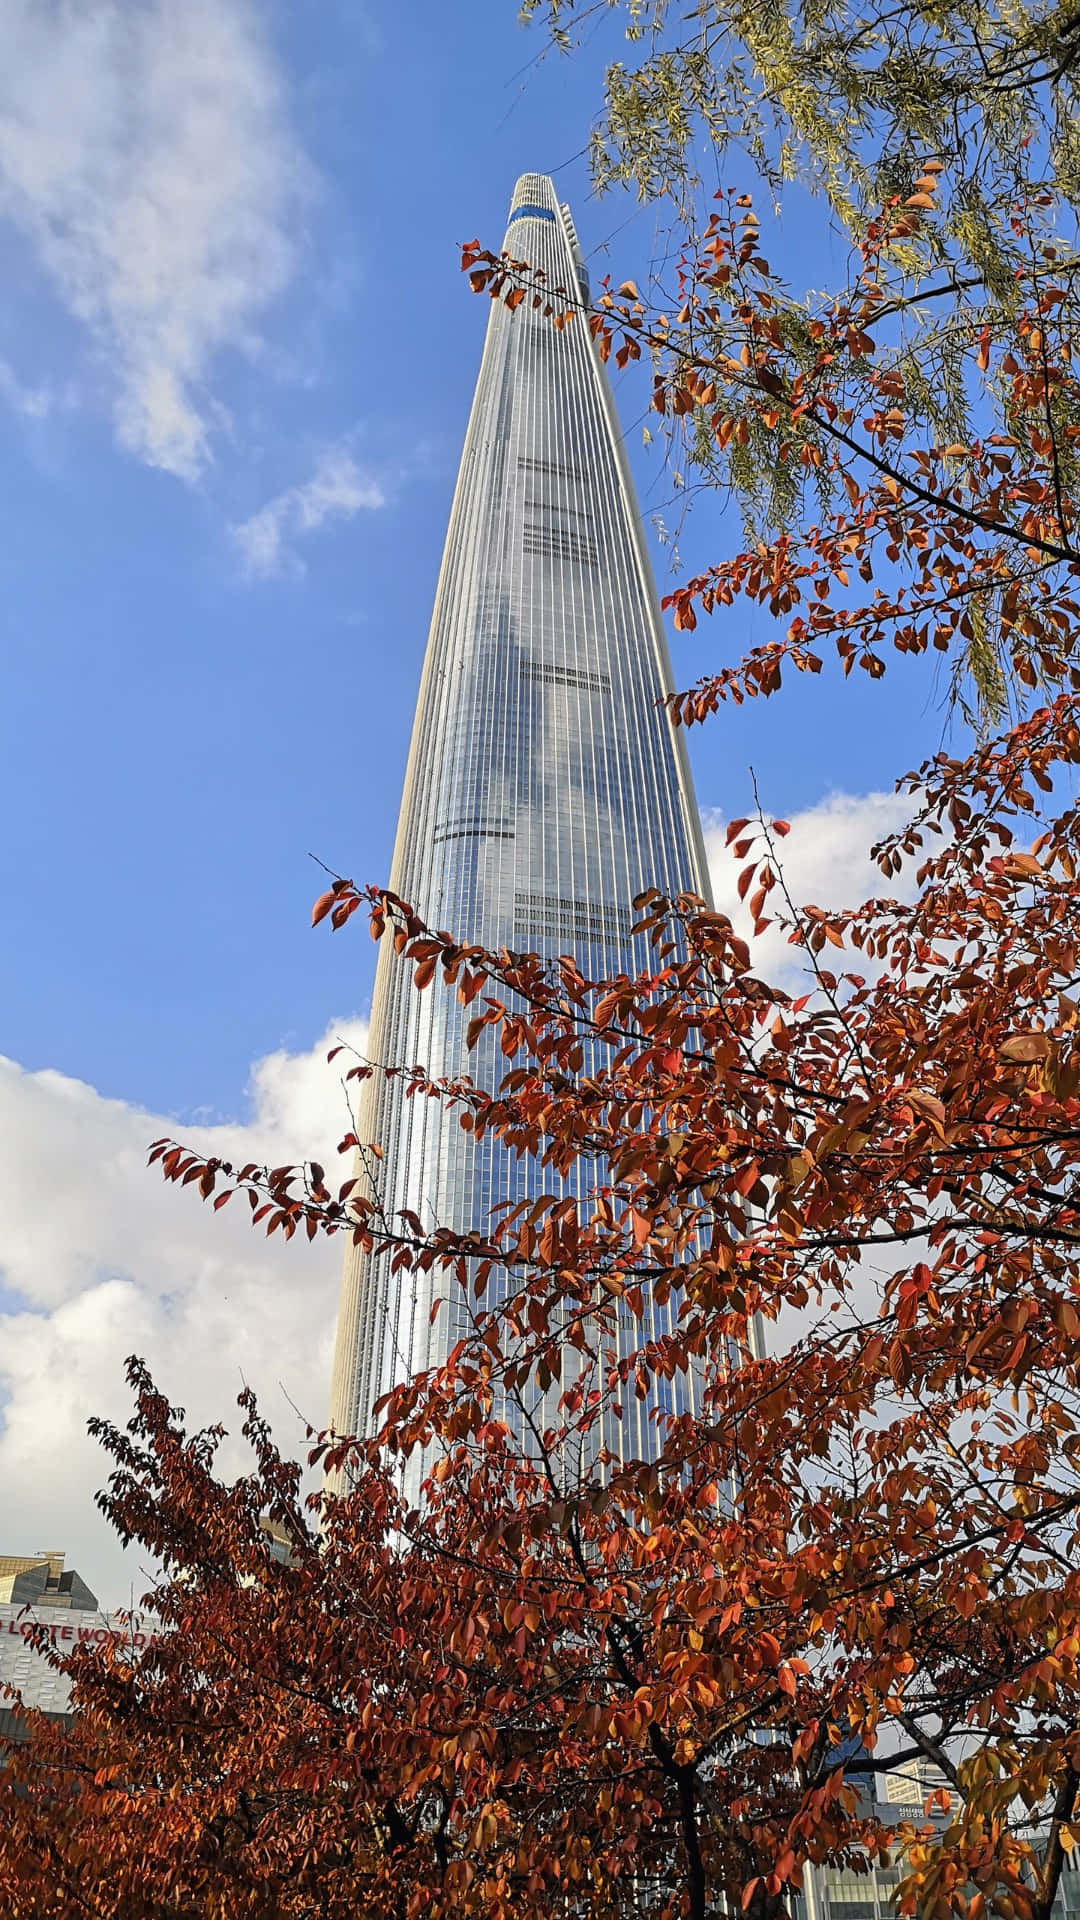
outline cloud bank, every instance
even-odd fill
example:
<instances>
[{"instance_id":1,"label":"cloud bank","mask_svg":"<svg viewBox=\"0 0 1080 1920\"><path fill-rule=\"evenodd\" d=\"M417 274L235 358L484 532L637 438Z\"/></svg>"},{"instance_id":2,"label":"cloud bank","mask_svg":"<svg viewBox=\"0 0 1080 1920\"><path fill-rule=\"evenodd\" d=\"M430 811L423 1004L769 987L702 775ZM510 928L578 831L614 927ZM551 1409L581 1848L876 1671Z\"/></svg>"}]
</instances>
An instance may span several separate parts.
<instances>
[{"instance_id":1,"label":"cloud bank","mask_svg":"<svg viewBox=\"0 0 1080 1920\"><path fill-rule=\"evenodd\" d=\"M338 1037L362 1047L365 1025L355 1018L334 1023L309 1053L275 1052L257 1062L251 1075L251 1122L189 1127L115 1099L57 1071L29 1073L0 1058L0 1310L0 1551L62 1547L106 1605L125 1602L132 1580L138 1593L142 1563L125 1557L92 1503L106 1476L104 1455L86 1433L86 1420L95 1412L124 1423L132 1410L121 1367L131 1351L147 1358L162 1387L198 1423L218 1421L237 1431L236 1396L244 1379L255 1387L285 1450L299 1458L304 1434L290 1401L317 1425L325 1419L342 1242L268 1241L250 1228L247 1205L237 1200L216 1215L186 1192L167 1187L145 1166L148 1143L165 1132L235 1160L266 1159L275 1164L313 1156L348 1174L335 1149L348 1124L339 1063L327 1067L325 1053ZM238 1464L243 1454L234 1447L223 1457Z\"/></svg>"},{"instance_id":2,"label":"cloud bank","mask_svg":"<svg viewBox=\"0 0 1080 1920\"><path fill-rule=\"evenodd\" d=\"M214 357L224 349L250 346L258 315L284 290L294 268L296 215L312 176L289 131L282 86L257 10L248 0L10 0L4 11L4 59L0 66L0 214L21 232L67 311L88 331L108 372L117 439L135 457L191 481L209 460L211 429L222 414L206 386Z\"/></svg>"}]
</instances>

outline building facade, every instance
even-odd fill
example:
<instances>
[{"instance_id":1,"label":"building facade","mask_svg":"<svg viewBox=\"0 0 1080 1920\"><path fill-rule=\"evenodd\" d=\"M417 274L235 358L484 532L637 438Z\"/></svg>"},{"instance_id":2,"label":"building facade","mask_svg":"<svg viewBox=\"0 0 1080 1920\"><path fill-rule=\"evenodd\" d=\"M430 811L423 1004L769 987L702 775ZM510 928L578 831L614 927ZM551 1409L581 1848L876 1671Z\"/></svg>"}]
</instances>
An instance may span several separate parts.
<instances>
[{"instance_id":1,"label":"building facade","mask_svg":"<svg viewBox=\"0 0 1080 1920\"><path fill-rule=\"evenodd\" d=\"M65 1554L57 1550L44 1550L32 1555L0 1555L0 1603L19 1605L45 1605L52 1609L97 1610L97 1599L76 1571L65 1567Z\"/></svg>"},{"instance_id":2,"label":"building facade","mask_svg":"<svg viewBox=\"0 0 1080 1920\"><path fill-rule=\"evenodd\" d=\"M493 300L436 594L389 883L428 923L461 939L550 956L572 951L585 971L599 977L644 962L648 948L630 937L633 897L646 887L707 894L704 852L683 744L660 702L672 685L658 604L609 384L583 316L557 330L527 298L514 312ZM405 1098L402 1080L366 1081L359 1137L380 1146L379 1195L386 1216L411 1208L425 1227L483 1228L495 1203L521 1197L530 1174L489 1140L476 1147L437 1100ZM332 1422L339 1432L364 1430L373 1402L396 1381L443 1360L465 1329L463 1309L451 1296L432 1319L440 1276L391 1276L388 1260L350 1250L345 1265L332 1396ZM494 1089L504 1069L490 1028L471 1055L465 1045L466 1010L437 988L418 994L384 942L378 960L369 1047L373 1061L407 1068L420 1063L433 1078L464 1073ZM581 297L588 285L571 217L546 176L525 175L513 195L504 247L544 273L546 286ZM636 1454L650 1443L637 1407L608 1442ZM636 1347L643 1334L627 1325L622 1338Z\"/></svg>"},{"instance_id":3,"label":"building facade","mask_svg":"<svg viewBox=\"0 0 1080 1920\"><path fill-rule=\"evenodd\" d=\"M51 1643L65 1653L81 1645L119 1636L141 1649L152 1636L148 1629L102 1611L93 1592L74 1569L65 1569L63 1552L50 1551L32 1555L0 1555L0 1689L13 1688L17 1698L0 1691L0 1733L16 1738L19 1731L19 1703L61 1717L69 1712L70 1686L67 1676L53 1669L31 1637L33 1630L43 1628Z\"/></svg>"},{"instance_id":4,"label":"building facade","mask_svg":"<svg viewBox=\"0 0 1080 1920\"><path fill-rule=\"evenodd\" d=\"M875 1864L866 1857L859 1872L854 1865L809 1865L804 1869L802 1893L795 1906L796 1920L897 1920L897 1891L906 1871L900 1859ZM924 1825L929 1798L941 1789L948 1790L947 1778L938 1768L920 1759L877 1776L854 1776L861 1788L867 1810L875 1812L882 1825L896 1827L908 1823L917 1828ZM1053 1920L1080 1920L1080 1863L1073 1854L1066 1858L1052 1909ZM930 1817L936 1826L948 1825L949 1814L936 1807ZM1039 1849L1046 1839L1037 1830L1029 1835Z\"/></svg>"}]
</instances>

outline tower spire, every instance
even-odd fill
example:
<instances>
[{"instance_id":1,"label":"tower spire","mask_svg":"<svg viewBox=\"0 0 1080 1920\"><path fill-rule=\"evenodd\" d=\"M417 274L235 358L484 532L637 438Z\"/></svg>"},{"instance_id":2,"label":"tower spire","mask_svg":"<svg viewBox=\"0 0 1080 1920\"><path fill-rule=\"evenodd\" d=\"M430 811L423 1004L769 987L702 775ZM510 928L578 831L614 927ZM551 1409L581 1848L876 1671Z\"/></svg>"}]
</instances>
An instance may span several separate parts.
<instances>
[{"instance_id":1,"label":"tower spire","mask_svg":"<svg viewBox=\"0 0 1080 1920\"><path fill-rule=\"evenodd\" d=\"M607 376L583 319L557 330L526 300L513 312L493 301L447 534L421 682L390 882L427 922L471 942L554 955L572 950L596 978L634 965L631 901L645 887L707 894L704 853L683 745L660 702L672 685L657 599ZM361 1138L380 1145L384 1212L410 1208L427 1227L484 1228L494 1204L522 1197L527 1171L490 1139L475 1144L437 1100L406 1100L401 1078L366 1081ZM389 1259L350 1249L344 1268L331 1415L338 1432L364 1430L374 1401L397 1381L443 1360L466 1329L454 1299L432 1320L439 1275L390 1275ZM465 1047L466 1009L434 991L418 993L385 942L378 958L372 1017L371 1055L383 1064L423 1065L433 1079L466 1073L494 1090L503 1072L491 1028L471 1055ZM511 198L505 249L540 270L551 289L579 286L585 269L572 220L547 175L523 174ZM640 1455L647 1436L628 1431L626 1449Z\"/></svg>"}]
</instances>

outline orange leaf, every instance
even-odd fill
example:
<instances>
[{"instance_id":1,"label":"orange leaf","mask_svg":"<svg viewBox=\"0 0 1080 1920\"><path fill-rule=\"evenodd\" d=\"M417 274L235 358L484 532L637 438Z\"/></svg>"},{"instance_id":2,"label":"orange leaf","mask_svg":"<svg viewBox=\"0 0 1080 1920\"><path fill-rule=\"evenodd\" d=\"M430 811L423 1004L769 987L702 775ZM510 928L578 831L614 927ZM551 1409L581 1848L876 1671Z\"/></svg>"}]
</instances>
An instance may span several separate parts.
<instances>
[{"instance_id":1,"label":"orange leaf","mask_svg":"<svg viewBox=\"0 0 1080 1920\"><path fill-rule=\"evenodd\" d=\"M1022 1063L1027 1063L1046 1058L1051 1050L1051 1041L1047 1034L1039 1032L1030 1032L1014 1035L1003 1044L999 1051L1001 1059Z\"/></svg>"}]
</instances>

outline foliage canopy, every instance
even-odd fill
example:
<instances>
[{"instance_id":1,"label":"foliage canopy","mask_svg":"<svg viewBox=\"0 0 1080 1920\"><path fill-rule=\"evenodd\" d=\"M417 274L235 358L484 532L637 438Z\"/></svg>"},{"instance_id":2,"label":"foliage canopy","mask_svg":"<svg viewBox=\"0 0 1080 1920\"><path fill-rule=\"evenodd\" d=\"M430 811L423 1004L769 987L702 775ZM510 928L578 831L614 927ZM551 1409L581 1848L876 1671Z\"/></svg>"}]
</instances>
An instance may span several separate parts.
<instances>
[{"instance_id":1,"label":"foliage canopy","mask_svg":"<svg viewBox=\"0 0 1080 1920\"><path fill-rule=\"evenodd\" d=\"M1080 13L1073 4L804 5L787 0L701 0L687 11L666 2L527 0L562 43L594 12L622 12L639 62L610 66L592 153L598 187L622 184L671 207L673 249L682 264L668 307L635 314L637 342L691 399L677 403L680 456L710 488L730 488L743 507L748 545L767 549L761 578L777 575L784 591L764 596L780 615L819 577L820 547L847 535L842 486L870 474L901 489L877 489L885 520L871 558L876 578L926 545L925 494L960 506L955 526L975 542L980 560L954 627L935 580L915 575L897 606L887 589L872 598L877 619L852 623L879 660L882 634L897 629L904 647L926 643L920 616L941 611L928 642L952 652L957 693L972 689L975 715L1000 722L1015 691L1016 626L1041 628L1048 574L1074 565L1078 419L1071 353L1078 332L1076 215L1080 201L1076 99ZM795 287L765 262L758 218L741 194L704 186L731 161L750 162L770 201L848 242L851 267L823 291ZM1046 673L1037 649L1018 669L1022 686Z\"/></svg>"}]
</instances>

